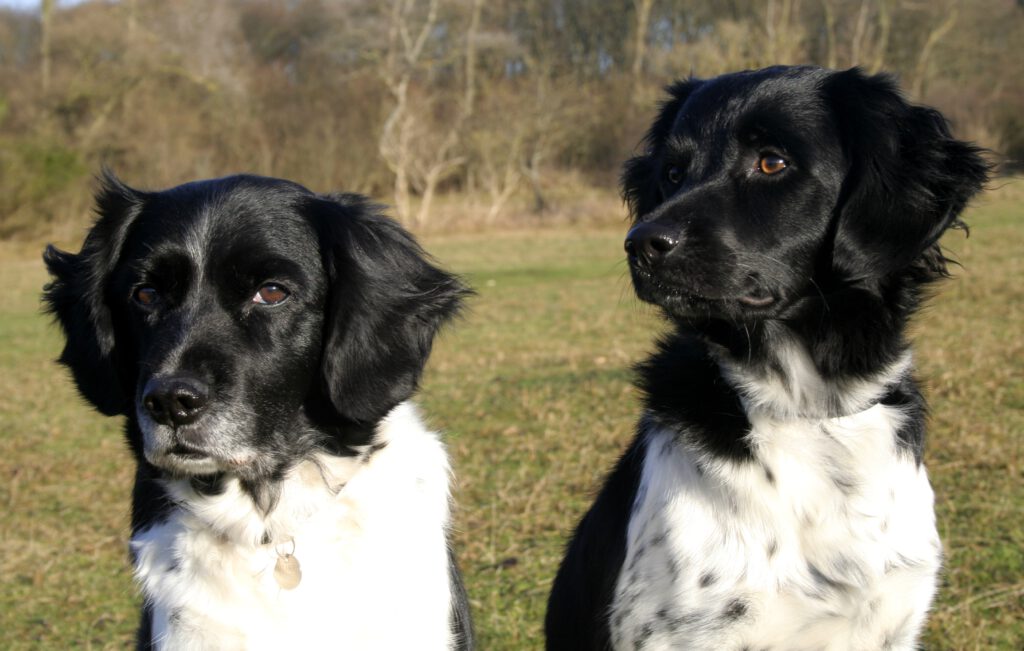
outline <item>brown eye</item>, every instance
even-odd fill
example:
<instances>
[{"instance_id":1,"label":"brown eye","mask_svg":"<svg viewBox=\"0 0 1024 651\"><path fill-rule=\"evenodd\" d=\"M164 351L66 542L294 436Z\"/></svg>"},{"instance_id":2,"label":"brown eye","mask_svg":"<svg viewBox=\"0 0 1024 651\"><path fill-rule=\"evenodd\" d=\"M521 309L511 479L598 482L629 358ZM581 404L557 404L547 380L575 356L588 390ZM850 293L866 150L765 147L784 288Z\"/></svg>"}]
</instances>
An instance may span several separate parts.
<instances>
[{"instance_id":1,"label":"brown eye","mask_svg":"<svg viewBox=\"0 0 1024 651\"><path fill-rule=\"evenodd\" d=\"M254 303L271 306L279 304L285 301L291 295L283 286L273 283L268 283L261 286L257 291L252 300Z\"/></svg>"},{"instance_id":2,"label":"brown eye","mask_svg":"<svg viewBox=\"0 0 1024 651\"><path fill-rule=\"evenodd\" d=\"M139 305L147 307L153 306L159 299L159 295L156 289L151 286L143 286L136 289L133 294L133 300Z\"/></svg>"},{"instance_id":3,"label":"brown eye","mask_svg":"<svg viewBox=\"0 0 1024 651\"><path fill-rule=\"evenodd\" d=\"M788 166L788 162L780 156L769 154L761 157L758 164L759 170L766 175L773 175L779 173Z\"/></svg>"},{"instance_id":4,"label":"brown eye","mask_svg":"<svg viewBox=\"0 0 1024 651\"><path fill-rule=\"evenodd\" d=\"M683 179L683 173L680 167L674 165L667 168L666 173L666 178L669 183L673 185L678 185Z\"/></svg>"}]
</instances>

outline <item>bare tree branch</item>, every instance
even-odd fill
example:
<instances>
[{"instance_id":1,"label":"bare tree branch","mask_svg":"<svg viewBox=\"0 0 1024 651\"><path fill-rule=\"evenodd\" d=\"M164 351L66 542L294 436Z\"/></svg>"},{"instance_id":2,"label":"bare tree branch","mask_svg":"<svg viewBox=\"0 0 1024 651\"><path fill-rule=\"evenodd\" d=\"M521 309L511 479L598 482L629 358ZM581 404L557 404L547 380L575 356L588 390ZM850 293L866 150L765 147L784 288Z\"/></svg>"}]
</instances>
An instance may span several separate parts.
<instances>
[{"instance_id":1,"label":"bare tree branch","mask_svg":"<svg viewBox=\"0 0 1024 651\"><path fill-rule=\"evenodd\" d=\"M929 60L935 47L956 24L958 16L958 9L955 1L946 19L930 32L920 52L915 70L912 91L912 97L920 99L925 91Z\"/></svg>"}]
</instances>

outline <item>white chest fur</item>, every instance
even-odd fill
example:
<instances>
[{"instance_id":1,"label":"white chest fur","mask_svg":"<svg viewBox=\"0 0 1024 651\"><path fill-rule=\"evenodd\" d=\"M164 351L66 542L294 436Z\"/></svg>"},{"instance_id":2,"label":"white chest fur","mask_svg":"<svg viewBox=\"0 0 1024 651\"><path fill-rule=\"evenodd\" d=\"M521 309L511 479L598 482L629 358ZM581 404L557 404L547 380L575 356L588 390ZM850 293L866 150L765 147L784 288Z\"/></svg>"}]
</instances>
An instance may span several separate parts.
<instances>
[{"instance_id":1,"label":"white chest fur","mask_svg":"<svg viewBox=\"0 0 1024 651\"><path fill-rule=\"evenodd\" d=\"M446 649L452 646L449 612L451 601L446 532L449 517L447 456L437 436L425 429L410 404L398 407L379 427L378 442L386 444L366 461L322 458L296 466L283 482L280 502L268 517L261 516L233 479L223 494L210 497L195 496L184 484L172 483L168 486L181 501L168 521L140 532L132 539L136 576L154 612L154 635L161 649ZM283 590L273 576L279 554L293 551L303 571L300 583L292 590ZM279 544L261 544L265 531Z\"/></svg>"},{"instance_id":2,"label":"white chest fur","mask_svg":"<svg viewBox=\"0 0 1024 651\"><path fill-rule=\"evenodd\" d=\"M612 635L616 648L715 650L782 649L872 650L912 648L934 593L941 552L933 514L933 496L924 468L917 465L909 452L897 449L894 432L903 416L897 409L879 404L852 416L830 419L788 419L784 422L752 416L750 440L755 459L739 462L710 458L688 448L669 432L656 430L648 434L643 473L628 531L628 545L611 612Z\"/></svg>"}]
</instances>

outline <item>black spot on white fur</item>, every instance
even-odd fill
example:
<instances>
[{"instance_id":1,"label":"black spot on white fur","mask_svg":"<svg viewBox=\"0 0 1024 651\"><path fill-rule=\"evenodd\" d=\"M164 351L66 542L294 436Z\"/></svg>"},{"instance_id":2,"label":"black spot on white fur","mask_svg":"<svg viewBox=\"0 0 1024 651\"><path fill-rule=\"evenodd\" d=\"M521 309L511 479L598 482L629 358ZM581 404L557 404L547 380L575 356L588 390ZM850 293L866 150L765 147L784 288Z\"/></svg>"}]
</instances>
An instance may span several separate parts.
<instances>
[{"instance_id":1,"label":"black spot on white fur","mask_svg":"<svg viewBox=\"0 0 1024 651\"><path fill-rule=\"evenodd\" d=\"M666 555L666 559L665 562L667 575L673 583L678 582L681 575L681 570L678 560L672 555Z\"/></svg>"},{"instance_id":2,"label":"black spot on white fur","mask_svg":"<svg viewBox=\"0 0 1024 651\"><path fill-rule=\"evenodd\" d=\"M835 599L837 595L845 591L847 587L845 584L827 575L813 563L808 563L808 573L812 580L813 584L809 589L804 589L804 594L810 598L818 601L827 602Z\"/></svg>"},{"instance_id":3,"label":"black spot on white fur","mask_svg":"<svg viewBox=\"0 0 1024 651\"><path fill-rule=\"evenodd\" d=\"M723 619L731 622L742 618L748 613L748 606L742 599L735 599L727 605L722 615Z\"/></svg>"}]
</instances>

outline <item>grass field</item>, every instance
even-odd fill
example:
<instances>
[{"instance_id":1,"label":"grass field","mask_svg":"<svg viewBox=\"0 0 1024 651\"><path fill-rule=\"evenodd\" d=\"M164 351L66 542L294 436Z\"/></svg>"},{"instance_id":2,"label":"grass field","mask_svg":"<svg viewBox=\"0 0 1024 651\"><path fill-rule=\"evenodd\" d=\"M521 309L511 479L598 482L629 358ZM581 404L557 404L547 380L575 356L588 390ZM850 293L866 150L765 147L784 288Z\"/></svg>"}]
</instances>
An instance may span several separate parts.
<instances>
[{"instance_id":1,"label":"grass field","mask_svg":"<svg viewBox=\"0 0 1024 651\"><path fill-rule=\"evenodd\" d=\"M623 228L434 236L424 243L444 265L464 275L478 291L465 318L440 339L420 399L433 424L445 430L457 473L456 546L470 591L481 649L540 649L545 599L567 534L585 508L602 476L629 439L638 408L629 368L644 355L662 327L654 313L633 299L621 250ZM917 360L933 407L928 464L936 491L941 533L947 549L947 567L924 645L931 650L1020 649L1024 643L1024 486L1021 449L1024 432L1024 234L1024 189L1012 186L995 191L968 214L972 236L951 233L945 244L963 266L916 323ZM38 292L45 279L36 246L0 244L0 287L6 292L0 319L0 647L5 649L124 648L130 645L138 601L126 565L127 512L132 473L116 421L95 415L76 397L64 373L51 362L61 348L58 333L39 312Z\"/></svg>"}]
</instances>

